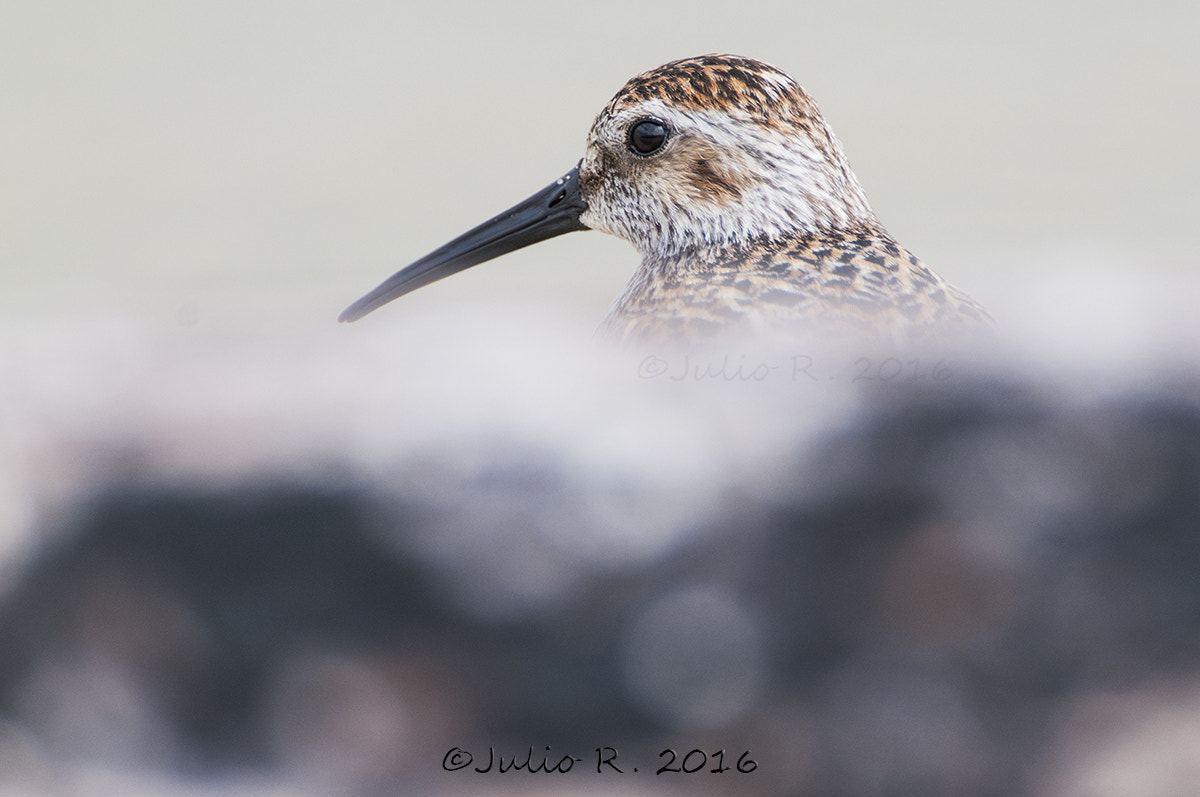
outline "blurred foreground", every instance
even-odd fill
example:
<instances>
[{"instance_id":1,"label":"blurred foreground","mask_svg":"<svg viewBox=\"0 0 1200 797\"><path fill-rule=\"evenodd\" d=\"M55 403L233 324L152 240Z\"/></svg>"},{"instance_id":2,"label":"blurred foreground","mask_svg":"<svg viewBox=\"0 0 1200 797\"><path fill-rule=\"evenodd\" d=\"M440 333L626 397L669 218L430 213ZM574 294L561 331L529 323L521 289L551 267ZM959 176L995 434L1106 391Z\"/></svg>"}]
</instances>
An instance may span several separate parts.
<instances>
[{"instance_id":1,"label":"blurred foreground","mask_svg":"<svg viewBox=\"0 0 1200 797\"><path fill-rule=\"evenodd\" d=\"M617 360L566 334L497 340L472 331L388 358L404 341L379 325L340 350L292 334L245 339L220 333L184 346L111 330L53 361L12 355L6 471L5 587L0 614L0 794L478 794L1159 795L1184 793L1200 780L1200 416L1195 370L1158 364L1121 380L1077 378L995 362L891 364L772 361L735 353L701 367L664 354ZM564 773L485 772L490 749L504 759L571 767ZM596 764L611 748L623 773ZM111 353L95 374L92 346Z\"/></svg>"}]
</instances>

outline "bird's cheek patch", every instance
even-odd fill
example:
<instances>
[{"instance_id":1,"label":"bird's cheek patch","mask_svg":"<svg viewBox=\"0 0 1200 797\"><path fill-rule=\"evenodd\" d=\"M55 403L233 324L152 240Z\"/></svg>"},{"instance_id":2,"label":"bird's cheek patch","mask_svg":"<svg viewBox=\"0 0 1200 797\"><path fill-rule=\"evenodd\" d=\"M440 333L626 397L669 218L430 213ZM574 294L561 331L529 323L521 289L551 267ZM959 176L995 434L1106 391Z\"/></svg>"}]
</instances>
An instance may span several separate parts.
<instances>
[{"instance_id":1,"label":"bird's cheek patch","mask_svg":"<svg viewBox=\"0 0 1200 797\"><path fill-rule=\"evenodd\" d=\"M685 175L698 198L720 205L726 205L738 201L746 188L745 181L735 173L723 169L720 160L698 156L690 159Z\"/></svg>"}]
</instances>

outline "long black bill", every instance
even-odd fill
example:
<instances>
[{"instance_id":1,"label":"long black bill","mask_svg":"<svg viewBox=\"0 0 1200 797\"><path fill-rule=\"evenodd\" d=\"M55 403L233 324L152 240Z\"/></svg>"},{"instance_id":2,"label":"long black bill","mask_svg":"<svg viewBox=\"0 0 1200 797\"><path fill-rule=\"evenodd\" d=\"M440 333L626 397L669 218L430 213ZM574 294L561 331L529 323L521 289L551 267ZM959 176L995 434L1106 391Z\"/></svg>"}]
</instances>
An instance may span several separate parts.
<instances>
[{"instance_id":1,"label":"long black bill","mask_svg":"<svg viewBox=\"0 0 1200 797\"><path fill-rule=\"evenodd\" d=\"M433 282L507 253L565 233L588 229L579 219L586 207L579 193L578 164L564 176L546 188L494 218L478 226L399 271L349 307L338 317L341 322L355 321L392 300Z\"/></svg>"}]
</instances>

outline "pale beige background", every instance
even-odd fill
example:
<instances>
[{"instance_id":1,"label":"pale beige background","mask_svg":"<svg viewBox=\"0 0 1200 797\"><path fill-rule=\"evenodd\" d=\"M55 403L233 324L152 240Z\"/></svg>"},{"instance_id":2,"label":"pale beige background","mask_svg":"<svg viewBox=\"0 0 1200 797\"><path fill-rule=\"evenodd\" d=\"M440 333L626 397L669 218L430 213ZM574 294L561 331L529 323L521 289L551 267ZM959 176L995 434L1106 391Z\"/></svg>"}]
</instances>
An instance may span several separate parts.
<instances>
[{"instance_id":1,"label":"pale beige background","mask_svg":"<svg viewBox=\"0 0 1200 797\"><path fill-rule=\"evenodd\" d=\"M1200 47L1200 6L1191 2L736 2L473 3L389 2L26 3L7 0L0 7L0 306L11 319L109 307L135 313L214 317L235 297L266 320L295 298L330 316L400 266L547 183L576 162L591 117L630 75L674 58L719 50L767 59L792 73L815 95L841 139L879 215L899 239L956 282L1006 311L1012 289L1038 291L1036 279L1057 261L1074 270L1138 260L1149 271L1195 270L1192 242L1200 216ZM482 293L499 302L499 289L536 294L536 303L577 303L579 313L598 319L637 261L629 246L597 234L568 236L437 286L404 301L411 313Z\"/></svg>"}]
</instances>

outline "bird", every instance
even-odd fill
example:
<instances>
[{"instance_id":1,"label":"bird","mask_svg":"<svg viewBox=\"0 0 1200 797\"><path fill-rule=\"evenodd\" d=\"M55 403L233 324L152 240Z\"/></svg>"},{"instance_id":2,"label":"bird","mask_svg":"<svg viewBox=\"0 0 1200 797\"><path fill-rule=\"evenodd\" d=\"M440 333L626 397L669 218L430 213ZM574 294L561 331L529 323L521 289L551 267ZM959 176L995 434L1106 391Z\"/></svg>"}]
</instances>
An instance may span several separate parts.
<instances>
[{"instance_id":1,"label":"bird","mask_svg":"<svg viewBox=\"0 0 1200 797\"><path fill-rule=\"evenodd\" d=\"M837 139L809 94L789 74L764 62L737 55L713 54L672 61L631 78L593 120L580 162L551 185L394 274L344 311L338 320L350 322L415 289L520 248L572 231L597 230L624 238L641 254L641 263L598 327L598 335L618 343L709 340L731 331L750 334L820 328L885 340L913 340L991 327L995 322L978 302L951 285L898 243L879 222Z\"/></svg>"}]
</instances>

